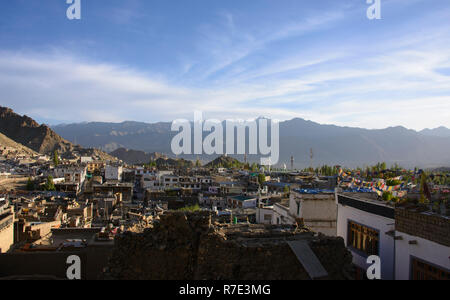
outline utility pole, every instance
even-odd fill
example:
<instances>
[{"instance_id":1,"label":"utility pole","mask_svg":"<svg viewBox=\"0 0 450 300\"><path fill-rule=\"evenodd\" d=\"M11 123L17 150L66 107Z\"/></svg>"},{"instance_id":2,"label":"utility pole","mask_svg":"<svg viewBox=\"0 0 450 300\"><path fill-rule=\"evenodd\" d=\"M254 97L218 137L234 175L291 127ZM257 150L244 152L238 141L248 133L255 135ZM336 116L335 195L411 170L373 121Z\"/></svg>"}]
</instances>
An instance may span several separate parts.
<instances>
[{"instance_id":1,"label":"utility pole","mask_svg":"<svg viewBox=\"0 0 450 300\"><path fill-rule=\"evenodd\" d=\"M314 155L312 147L310 150L310 169L313 170L313 161Z\"/></svg>"}]
</instances>

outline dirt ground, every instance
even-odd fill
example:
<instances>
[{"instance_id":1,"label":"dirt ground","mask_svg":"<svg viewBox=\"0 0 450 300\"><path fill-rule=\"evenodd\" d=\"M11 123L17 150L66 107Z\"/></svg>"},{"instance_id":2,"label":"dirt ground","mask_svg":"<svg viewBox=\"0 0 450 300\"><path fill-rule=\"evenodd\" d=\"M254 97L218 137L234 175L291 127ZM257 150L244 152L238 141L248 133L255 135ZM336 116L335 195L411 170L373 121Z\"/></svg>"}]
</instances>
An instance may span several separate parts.
<instances>
[{"instance_id":1,"label":"dirt ground","mask_svg":"<svg viewBox=\"0 0 450 300\"><path fill-rule=\"evenodd\" d=\"M0 191L5 191L20 190L24 190L26 189L26 185L28 181L28 177L11 177L9 178L4 178L0 179Z\"/></svg>"}]
</instances>

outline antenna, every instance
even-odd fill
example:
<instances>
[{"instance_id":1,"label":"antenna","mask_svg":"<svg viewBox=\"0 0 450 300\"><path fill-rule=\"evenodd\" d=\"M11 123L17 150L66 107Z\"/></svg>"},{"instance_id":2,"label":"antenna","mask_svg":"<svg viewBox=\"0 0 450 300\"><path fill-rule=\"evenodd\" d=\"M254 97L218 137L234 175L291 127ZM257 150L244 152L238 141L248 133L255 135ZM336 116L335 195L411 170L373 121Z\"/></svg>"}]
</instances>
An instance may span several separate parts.
<instances>
[{"instance_id":1,"label":"antenna","mask_svg":"<svg viewBox=\"0 0 450 300\"><path fill-rule=\"evenodd\" d=\"M312 147L310 150L310 168L312 171L313 167L313 161L314 155Z\"/></svg>"},{"instance_id":2,"label":"antenna","mask_svg":"<svg viewBox=\"0 0 450 300\"><path fill-rule=\"evenodd\" d=\"M294 170L294 156L291 156L291 170Z\"/></svg>"}]
</instances>

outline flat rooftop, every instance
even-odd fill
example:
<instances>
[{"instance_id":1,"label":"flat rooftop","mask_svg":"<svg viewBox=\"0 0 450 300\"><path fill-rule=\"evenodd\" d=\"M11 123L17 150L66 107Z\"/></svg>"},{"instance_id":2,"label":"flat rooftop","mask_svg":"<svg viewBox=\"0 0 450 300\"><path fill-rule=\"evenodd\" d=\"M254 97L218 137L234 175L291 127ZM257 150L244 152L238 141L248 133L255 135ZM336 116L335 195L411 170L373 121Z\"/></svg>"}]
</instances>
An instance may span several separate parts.
<instances>
[{"instance_id":1,"label":"flat rooftop","mask_svg":"<svg viewBox=\"0 0 450 300\"><path fill-rule=\"evenodd\" d=\"M371 193L351 192L345 192L341 193L338 193L338 195L346 196L355 200L363 201L368 203L389 207L393 207L393 205L385 201L375 193Z\"/></svg>"}]
</instances>

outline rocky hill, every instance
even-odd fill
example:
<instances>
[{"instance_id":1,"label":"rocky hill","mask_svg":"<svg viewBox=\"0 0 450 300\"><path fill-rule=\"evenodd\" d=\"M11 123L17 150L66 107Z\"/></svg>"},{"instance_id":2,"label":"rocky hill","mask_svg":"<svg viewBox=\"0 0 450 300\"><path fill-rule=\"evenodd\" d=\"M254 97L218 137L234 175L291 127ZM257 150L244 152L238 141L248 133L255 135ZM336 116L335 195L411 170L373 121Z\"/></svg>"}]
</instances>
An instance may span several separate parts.
<instances>
[{"instance_id":1,"label":"rocky hill","mask_svg":"<svg viewBox=\"0 0 450 300\"><path fill-rule=\"evenodd\" d=\"M6 136L0 133L0 150L3 150L3 148L9 148L9 150L17 152L16 153L16 154L28 156L34 156L38 155L38 153L29 148L26 147L12 140Z\"/></svg>"},{"instance_id":2,"label":"rocky hill","mask_svg":"<svg viewBox=\"0 0 450 300\"><path fill-rule=\"evenodd\" d=\"M78 145L73 144L60 136L47 126L43 124L41 125L31 118L25 115L23 116L15 113L12 109L4 107L0 107L0 132L10 139L38 153L43 154L52 155L56 150L63 157L74 157L82 155L96 156L98 158L110 160L116 160L115 158L101 151L94 149L85 149Z\"/></svg>"},{"instance_id":3,"label":"rocky hill","mask_svg":"<svg viewBox=\"0 0 450 300\"><path fill-rule=\"evenodd\" d=\"M21 116L17 114L12 110L4 107L0 107L0 132L15 141L41 154L50 154L56 150L57 150L61 153L65 153L74 149L74 147L71 143L57 135L55 132L45 125L40 125L28 116Z\"/></svg>"}]
</instances>

